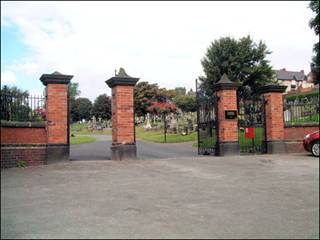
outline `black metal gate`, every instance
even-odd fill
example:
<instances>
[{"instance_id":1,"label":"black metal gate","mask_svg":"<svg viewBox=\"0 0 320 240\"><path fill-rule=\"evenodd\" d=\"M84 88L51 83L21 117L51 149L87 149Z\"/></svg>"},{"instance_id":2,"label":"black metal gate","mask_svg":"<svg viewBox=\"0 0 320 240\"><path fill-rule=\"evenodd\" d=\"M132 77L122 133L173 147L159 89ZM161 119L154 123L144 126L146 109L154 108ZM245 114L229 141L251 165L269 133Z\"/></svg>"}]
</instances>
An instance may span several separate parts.
<instances>
[{"instance_id":1,"label":"black metal gate","mask_svg":"<svg viewBox=\"0 0 320 240\"><path fill-rule=\"evenodd\" d=\"M250 93L246 92L238 93L238 123L239 135L240 153L266 153L265 136L265 103L263 95L254 95Z\"/></svg>"},{"instance_id":2,"label":"black metal gate","mask_svg":"<svg viewBox=\"0 0 320 240\"><path fill-rule=\"evenodd\" d=\"M218 130L217 111L217 104L218 98L216 95L208 96L198 87L198 83L196 81L196 95L197 117L198 143L198 155L214 155L216 151L216 146Z\"/></svg>"}]
</instances>

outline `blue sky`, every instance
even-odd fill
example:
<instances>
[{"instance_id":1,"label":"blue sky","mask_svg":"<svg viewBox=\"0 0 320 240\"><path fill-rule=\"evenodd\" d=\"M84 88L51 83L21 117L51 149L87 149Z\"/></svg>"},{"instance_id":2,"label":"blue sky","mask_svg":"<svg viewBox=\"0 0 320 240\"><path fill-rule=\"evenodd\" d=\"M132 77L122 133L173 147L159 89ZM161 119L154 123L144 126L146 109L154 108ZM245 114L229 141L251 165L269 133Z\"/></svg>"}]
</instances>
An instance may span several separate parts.
<instances>
[{"instance_id":1,"label":"blue sky","mask_svg":"<svg viewBox=\"0 0 320 240\"><path fill-rule=\"evenodd\" d=\"M10 66L18 64L18 59L23 59L27 57L33 53L23 42L23 36L19 30L15 25L9 25L1 26L1 73L8 71L10 71ZM37 93L42 91L42 87L40 81L38 85L33 79L33 76L29 76L24 74L23 72L17 71L15 74L16 81L12 80L12 82L9 81L7 84L10 85L17 85L21 88ZM32 85L30 86L29 82L32 82Z\"/></svg>"},{"instance_id":2,"label":"blue sky","mask_svg":"<svg viewBox=\"0 0 320 240\"><path fill-rule=\"evenodd\" d=\"M202 67L200 62L211 42L221 37L228 36L239 38L250 34L256 42L262 39L273 53L268 57L274 69L285 68L292 70L309 72L313 45L318 39L308 25L309 19L315 15L308 7L308 2L196 2L9 2L1 1L1 83L16 85L33 93L41 93L44 89L39 79L42 74L57 71L75 76L72 81L80 83L81 96L93 99L99 94L106 93L110 96L110 90L104 81L113 76L115 70L123 66L129 75L151 83L158 83L161 87L172 88L179 86L194 89L194 79L203 74Z\"/></svg>"}]
</instances>

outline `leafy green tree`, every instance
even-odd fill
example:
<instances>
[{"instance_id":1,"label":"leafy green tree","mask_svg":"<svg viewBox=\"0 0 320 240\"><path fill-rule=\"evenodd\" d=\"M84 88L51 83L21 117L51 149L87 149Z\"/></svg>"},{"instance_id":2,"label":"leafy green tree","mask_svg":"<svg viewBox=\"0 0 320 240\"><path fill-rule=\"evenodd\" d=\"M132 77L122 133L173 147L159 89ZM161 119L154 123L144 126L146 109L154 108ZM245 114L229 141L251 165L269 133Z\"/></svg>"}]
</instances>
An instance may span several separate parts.
<instances>
[{"instance_id":1,"label":"leafy green tree","mask_svg":"<svg viewBox=\"0 0 320 240\"><path fill-rule=\"evenodd\" d=\"M32 120L32 110L29 105L29 95L28 91L25 91L15 86L10 87L6 85L4 85L1 89L1 120L20 121L28 121Z\"/></svg>"},{"instance_id":2,"label":"leafy green tree","mask_svg":"<svg viewBox=\"0 0 320 240\"><path fill-rule=\"evenodd\" d=\"M185 95L186 93L186 88L184 87L177 87L174 89L176 93L176 95Z\"/></svg>"},{"instance_id":3,"label":"leafy green tree","mask_svg":"<svg viewBox=\"0 0 320 240\"><path fill-rule=\"evenodd\" d=\"M91 117L92 106L92 102L87 98L79 98L75 99L71 107L71 118L73 122L82 120L83 119L89 120Z\"/></svg>"},{"instance_id":4,"label":"leafy green tree","mask_svg":"<svg viewBox=\"0 0 320 240\"><path fill-rule=\"evenodd\" d=\"M81 91L79 89L79 83L73 82L72 81L69 85L69 89L68 87L69 93L69 97L71 100L75 100L77 96L78 97L81 93Z\"/></svg>"},{"instance_id":5,"label":"leafy green tree","mask_svg":"<svg viewBox=\"0 0 320 240\"><path fill-rule=\"evenodd\" d=\"M319 47L319 40L318 42L314 44L313 50L315 54L312 58L311 71L314 73L315 77L315 84L319 83L320 81L320 72L319 68L320 64ZM319 16L319 0L312 0L309 4L309 8L314 12L316 13L316 16L309 21L309 25L311 29L314 29L316 36L319 36L319 25L320 21Z\"/></svg>"},{"instance_id":6,"label":"leafy green tree","mask_svg":"<svg viewBox=\"0 0 320 240\"><path fill-rule=\"evenodd\" d=\"M201 87L207 94L212 94L212 88L215 83L219 81L223 74L226 73L231 81L235 82L239 82L244 86L250 86L254 92L257 88L268 83L273 82L275 83L274 72L269 62L266 58L271 52L267 50L267 46L261 40L258 44L254 43L249 35L238 40L228 37L221 38L212 42L207 51L204 58L201 61L205 75L198 78L200 79Z\"/></svg>"},{"instance_id":7,"label":"leafy green tree","mask_svg":"<svg viewBox=\"0 0 320 240\"><path fill-rule=\"evenodd\" d=\"M111 119L111 98L105 94L101 94L95 99L92 110L92 115L96 117L97 119L100 117L103 119Z\"/></svg>"},{"instance_id":8,"label":"leafy green tree","mask_svg":"<svg viewBox=\"0 0 320 240\"><path fill-rule=\"evenodd\" d=\"M196 102L195 95L177 95L173 100L174 103L184 112L192 112L196 111Z\"/></svg>"},{"instance_id":9,"label":"leafy green tree","mask_svg":"<svg viewBox=\"0 0 320 240\"><path fill-rule=\"evenodd\" d=\"M144 81L140 82L135 86L134 91L134 97L135 113L139 116L144 116L148 112L147 108L151 105L152 102L157 100L157 96L159 92L159 88L157 84L149 84L148 82Z\"/></svg>"}]
</instances>

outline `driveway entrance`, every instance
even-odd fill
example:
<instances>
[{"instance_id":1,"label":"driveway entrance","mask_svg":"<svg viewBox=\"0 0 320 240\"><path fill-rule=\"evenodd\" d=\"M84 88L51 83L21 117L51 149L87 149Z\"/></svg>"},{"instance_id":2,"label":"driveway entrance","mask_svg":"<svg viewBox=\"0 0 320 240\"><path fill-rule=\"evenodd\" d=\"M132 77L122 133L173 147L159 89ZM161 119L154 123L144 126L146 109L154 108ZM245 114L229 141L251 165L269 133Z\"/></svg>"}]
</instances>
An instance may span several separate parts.
<instances>
[{"instance_id":1,"label":"driveway entrance","mask_svg":"<svg viewBox=\"0 0 320 240\"><path fill-rule=\"evenodd\" d=\"M194 142L176 143L170 143L166 144L162 143L155 143L144 141L139 141L139 139L136 143L137 147L137 159L162 159L169 158L190 157L197 156L197 148L192 146ZM77 160L111 160L111 149L110 149L112 142L110 135L89 135L96 138L96 142L84 144L70 146L70 160L74 161Z\"/></svg>"}]
</instances>

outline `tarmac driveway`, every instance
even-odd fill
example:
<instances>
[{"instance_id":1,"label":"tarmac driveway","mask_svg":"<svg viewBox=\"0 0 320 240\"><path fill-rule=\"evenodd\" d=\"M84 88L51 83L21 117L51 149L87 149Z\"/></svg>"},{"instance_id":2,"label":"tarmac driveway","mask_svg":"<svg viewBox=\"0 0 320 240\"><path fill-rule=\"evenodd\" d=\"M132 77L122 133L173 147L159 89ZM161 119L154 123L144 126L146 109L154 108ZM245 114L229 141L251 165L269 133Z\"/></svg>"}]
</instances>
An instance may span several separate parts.
<instances>
[{"instance_id":1,"label":"tarmac driveway","mask_svg":"<svg viewBox=\"0 0 320 240\"><path fill-rule=\"evenodd\" d=\"M192 148L193 142L179 143L170 143L166 144L160 143L155 143L144 141L139 141L139 139L136 143L137 147L137 154L139 159L156 159L171 158L179 156L180 157L188 157L197 156L197 148L193 147ZM110 147L112 142L110 135L90 135L96 137L96 142L85 144L71 145L70 152L70 160L111 160L111 152Z\"/></svg>"},{"instance_id":2,"label":"tarmac driveway","mask_svg":"<svg viewBox=\"0 0 320 240\"><path fill-rule=\"evenodd\" d=\"M119 161L72 161L35 167L6 169L1 171L1 238L159 238L293 238L319 239L319 159L305 155L258 155L253 156L227 157L184 157L167 159Z\"/></svg>"}]
</instances>

